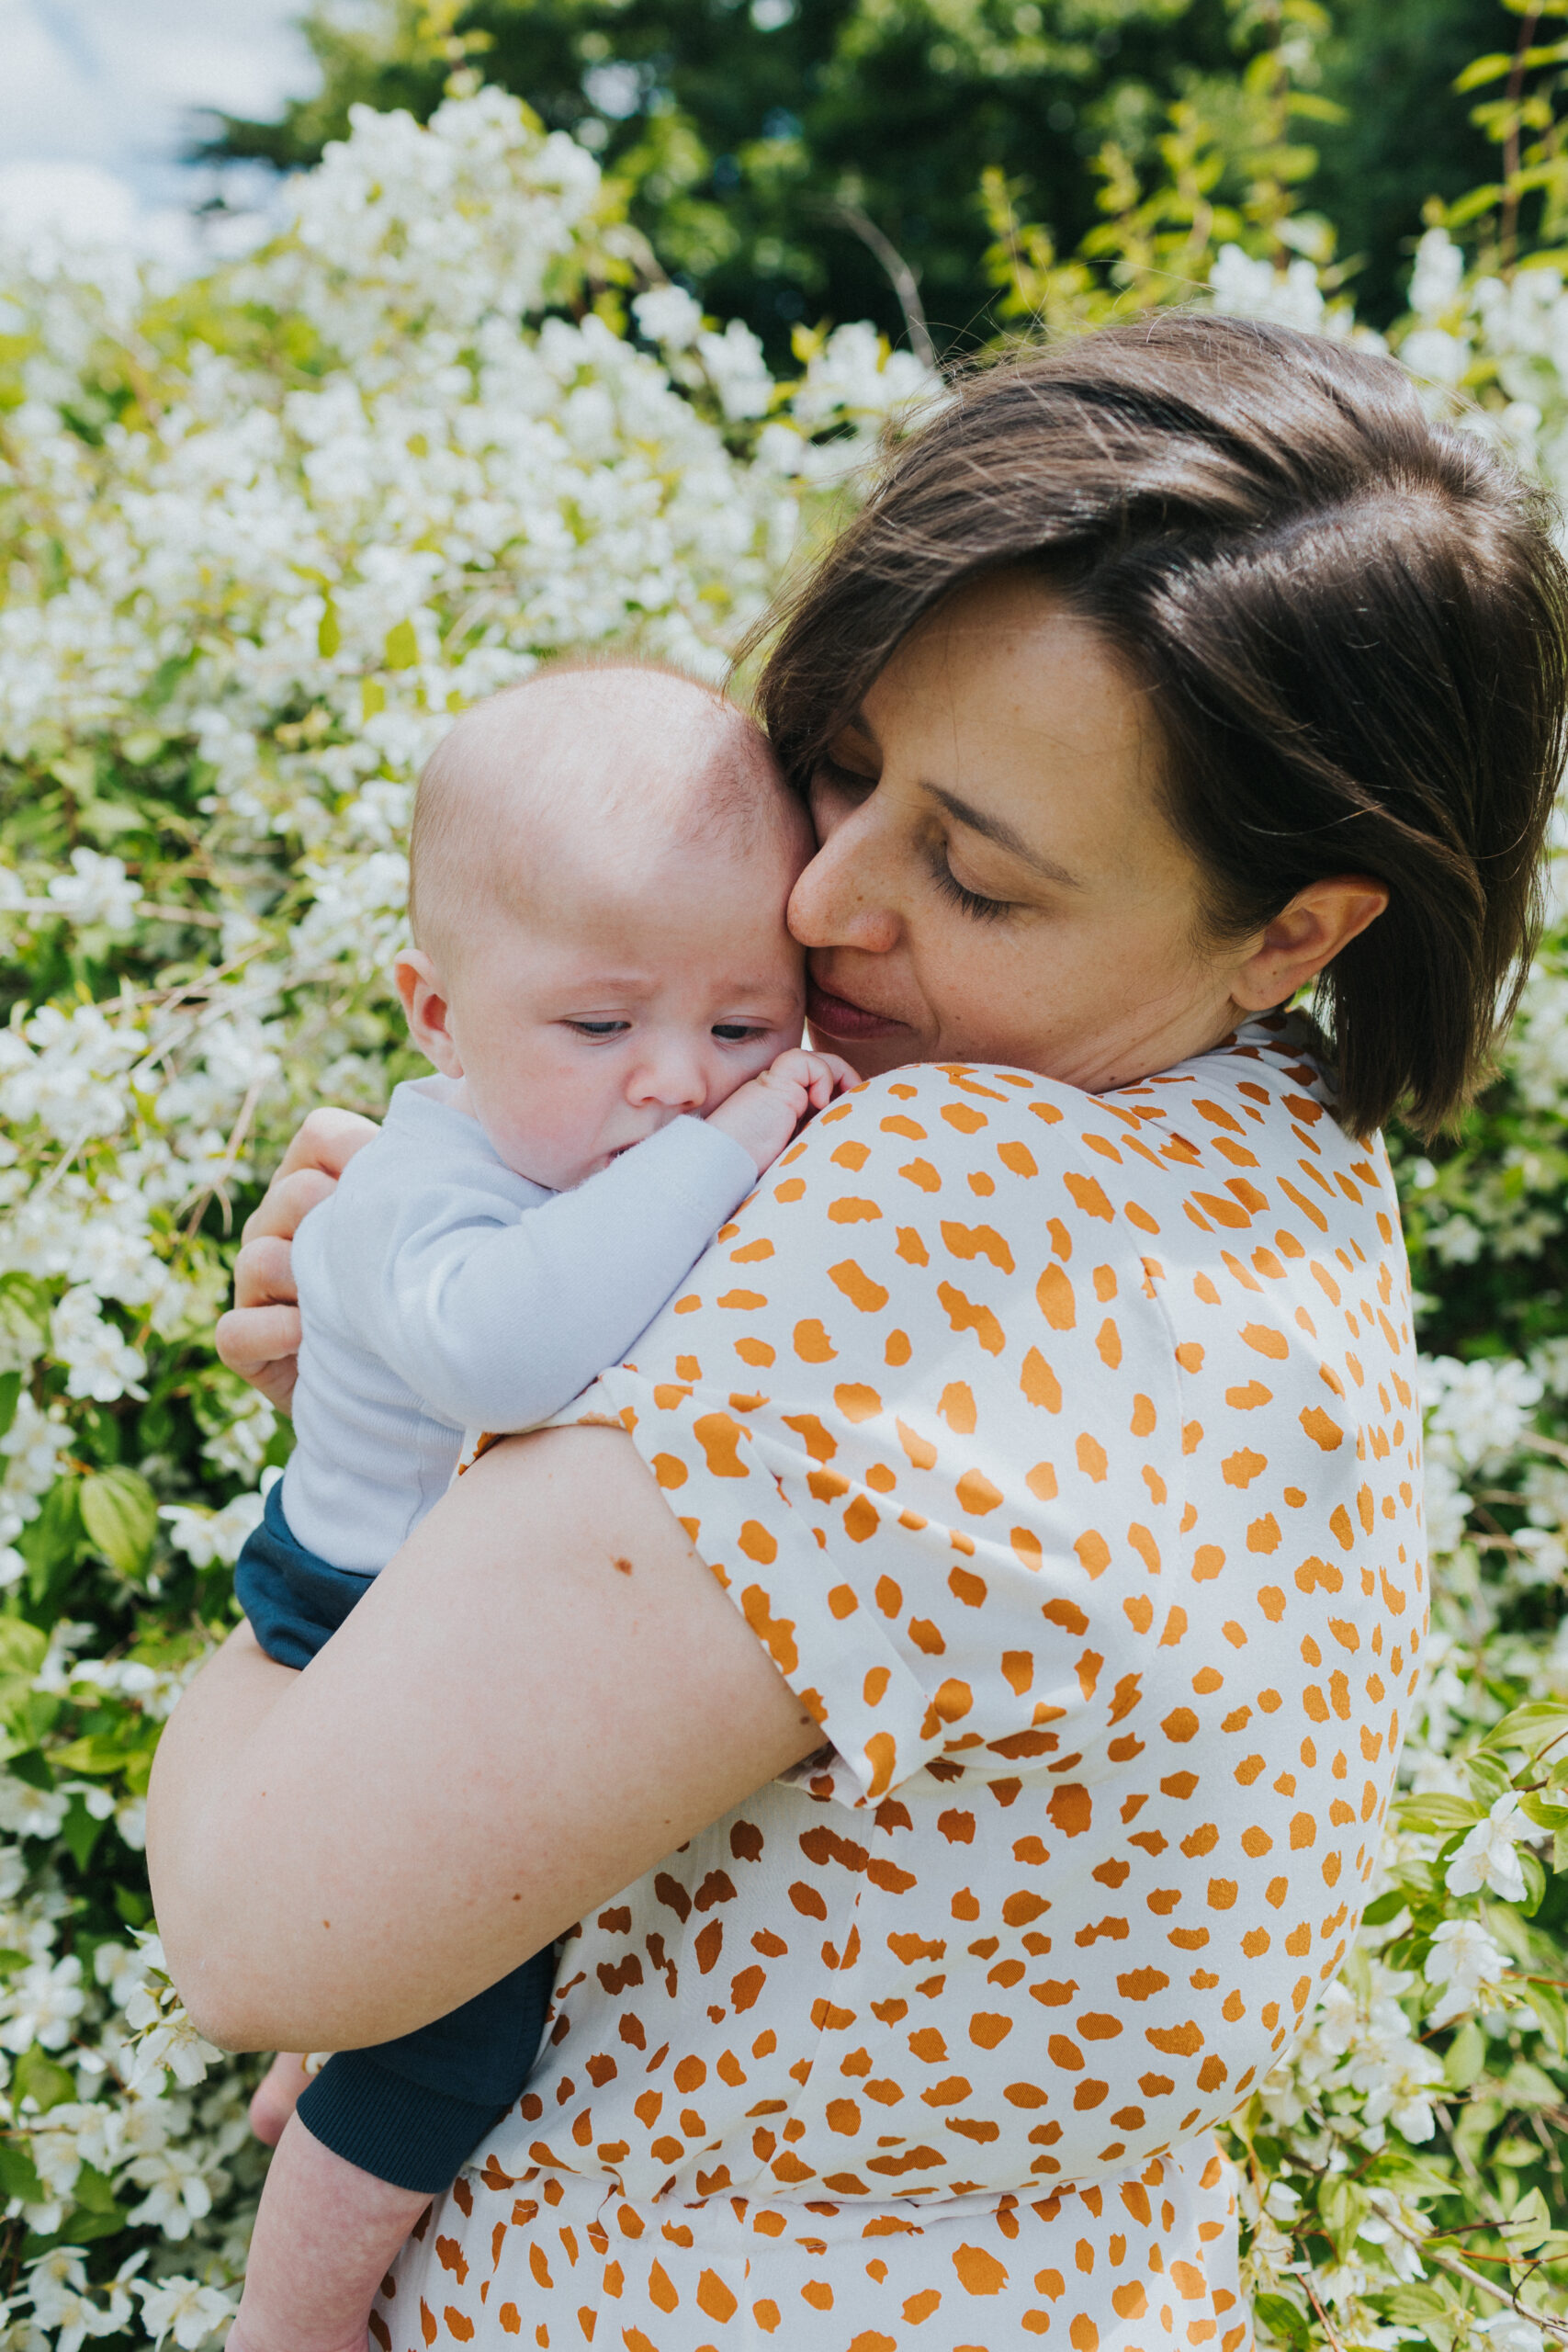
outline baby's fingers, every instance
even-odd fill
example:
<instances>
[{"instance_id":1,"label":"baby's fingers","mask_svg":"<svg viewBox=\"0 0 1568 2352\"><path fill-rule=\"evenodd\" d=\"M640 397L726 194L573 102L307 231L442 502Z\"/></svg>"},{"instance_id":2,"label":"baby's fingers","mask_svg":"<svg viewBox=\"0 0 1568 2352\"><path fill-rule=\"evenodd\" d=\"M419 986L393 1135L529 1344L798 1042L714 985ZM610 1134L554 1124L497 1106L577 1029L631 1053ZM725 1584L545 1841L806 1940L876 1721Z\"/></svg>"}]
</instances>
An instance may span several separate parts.
<instances>
[{"instance_id":1,"label":"baby's fingers","mask_svg":"<svg viewBox=\"0 0 1568 2352\"><path fill-rule=\"evenodd\" d=\"M836 1056L812 1053L808 1057L811 1067L807 1082L807 1090L811 1105L818 1111L828 1106L837 1092L860 1083L858 1075Z\"/></svg>"}]
</instances>

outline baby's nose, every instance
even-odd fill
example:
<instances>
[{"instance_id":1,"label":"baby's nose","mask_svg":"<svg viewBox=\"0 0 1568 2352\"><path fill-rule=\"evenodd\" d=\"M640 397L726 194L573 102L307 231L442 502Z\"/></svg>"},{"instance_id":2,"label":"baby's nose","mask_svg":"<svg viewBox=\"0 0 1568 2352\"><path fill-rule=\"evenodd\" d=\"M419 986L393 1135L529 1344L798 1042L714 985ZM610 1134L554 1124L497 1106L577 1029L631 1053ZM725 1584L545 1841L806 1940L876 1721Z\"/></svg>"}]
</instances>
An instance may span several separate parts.
<instances>
[{"instance_id":1,"label":"baby's nose","mask_svg":"<svg viewBox=\"0 0 1568 2352\"><path fill-rule=\"evenodd\" d=\"M699 1109L707 1097L707 1084L702 1054L696 1045L672 1039L651 1051L641 1063L633 1079L630 1091L631 1099L636 1102L655 1103L675 1110Z\"/></svg>"}]
</instances>

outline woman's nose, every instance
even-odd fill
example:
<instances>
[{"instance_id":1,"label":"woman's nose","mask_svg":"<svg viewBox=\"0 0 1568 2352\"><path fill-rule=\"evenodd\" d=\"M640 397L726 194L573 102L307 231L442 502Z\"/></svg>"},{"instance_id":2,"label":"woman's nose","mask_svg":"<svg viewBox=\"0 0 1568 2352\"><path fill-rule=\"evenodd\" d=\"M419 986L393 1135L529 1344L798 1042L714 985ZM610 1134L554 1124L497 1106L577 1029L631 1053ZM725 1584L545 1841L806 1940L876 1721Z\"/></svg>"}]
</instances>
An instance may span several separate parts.
<instances>
[{"instance_id":1,"label":"woman's nose","mask_svg":"<svg viewBox=\"0 0 1568 2352\"><path fill-rule=\"evenodd\" d=\"M816 855L797 878L786 911L787 927L799 944L808 948L852 947L869 953L886 953L897 944L901 922L885 874L886 853L873 812L874 796L860 808L841 814L825 831Z\"/></svg>"}]
</instances>

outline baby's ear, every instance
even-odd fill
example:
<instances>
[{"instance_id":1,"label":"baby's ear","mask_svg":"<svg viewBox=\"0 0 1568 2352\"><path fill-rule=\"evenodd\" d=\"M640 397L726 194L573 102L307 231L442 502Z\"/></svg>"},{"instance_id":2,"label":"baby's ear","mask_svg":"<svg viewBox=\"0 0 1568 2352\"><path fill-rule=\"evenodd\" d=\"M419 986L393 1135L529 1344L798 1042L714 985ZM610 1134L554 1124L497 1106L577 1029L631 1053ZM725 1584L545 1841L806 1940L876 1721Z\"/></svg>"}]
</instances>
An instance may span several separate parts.
<instances>
[{"instance_id":1,"label":"baby's ear","mask_svg":"<svg viewBox=\"0 0 1568 2352\"><path fill-rule=\"evenodd\" d=\"M441 977L428 954L414 946L400 952L394 966L395 983L404 1009L412 1041L442 1074L457 1080L463 1076L462 1062L449 1025L449 1001Z\"/></svg>"}]
</instances>

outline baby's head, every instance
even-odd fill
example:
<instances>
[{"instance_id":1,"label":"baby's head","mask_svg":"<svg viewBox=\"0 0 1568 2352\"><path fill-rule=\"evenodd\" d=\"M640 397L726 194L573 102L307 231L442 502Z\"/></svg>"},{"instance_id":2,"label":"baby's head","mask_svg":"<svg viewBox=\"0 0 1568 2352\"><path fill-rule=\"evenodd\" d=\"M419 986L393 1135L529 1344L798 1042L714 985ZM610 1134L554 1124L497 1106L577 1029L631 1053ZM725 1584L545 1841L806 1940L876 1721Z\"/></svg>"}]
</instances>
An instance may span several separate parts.
<instances>
[{"instance_id":1,"label":"baby's head","mask_svg":"<svg viewBox=\"0 0 1568 2352\"><path fill-rule=\"evenodd\" d=\"M790 890L813 845L809 824L759 729L718 693L669 672L629 665L553 668L471 708L436 748L419 786L411 847L411 922L416 945L399 959L397 978L415 1044L443 1072L464 1081L465 1102L509 1167L554 1190L575 1184L682 1113L705 1114L801 1037L804 962L784 920Z\"/></svg>"}]
</instances>

